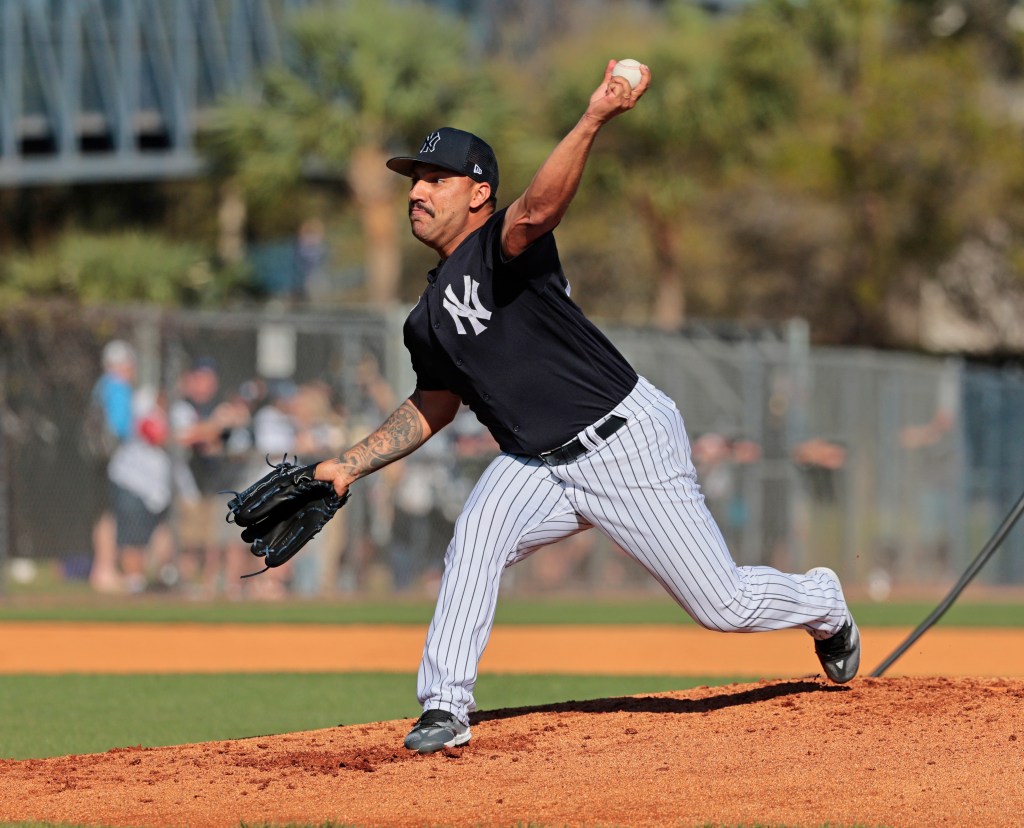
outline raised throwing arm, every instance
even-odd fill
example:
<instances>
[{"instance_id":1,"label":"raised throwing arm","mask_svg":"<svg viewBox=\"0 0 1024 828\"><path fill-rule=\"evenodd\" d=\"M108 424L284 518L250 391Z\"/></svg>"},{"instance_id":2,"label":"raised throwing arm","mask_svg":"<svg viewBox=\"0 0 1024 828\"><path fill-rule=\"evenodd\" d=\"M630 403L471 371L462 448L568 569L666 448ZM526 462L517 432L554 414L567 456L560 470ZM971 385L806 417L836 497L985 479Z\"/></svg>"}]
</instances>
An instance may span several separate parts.
<instances>
[{"instance_id":1,"label":"raised throwing arm","mask_svg":"<svg viewBox=\"0 0 1024 828\"><path fill-rule=\"evenodd\" d=\"M600 128L614 117L633 108L649 86L651 75L647 66L641 66L641 81L633 90L623 78L611 76L616 60L607 64L602 82L592 95L585 112L577 123L555 148L539 169L523 194L508 207L502 230L502 249L506 256L515 257L539 237L557 226L575 195L591 148Z\"/></svg>"}]
</instances>

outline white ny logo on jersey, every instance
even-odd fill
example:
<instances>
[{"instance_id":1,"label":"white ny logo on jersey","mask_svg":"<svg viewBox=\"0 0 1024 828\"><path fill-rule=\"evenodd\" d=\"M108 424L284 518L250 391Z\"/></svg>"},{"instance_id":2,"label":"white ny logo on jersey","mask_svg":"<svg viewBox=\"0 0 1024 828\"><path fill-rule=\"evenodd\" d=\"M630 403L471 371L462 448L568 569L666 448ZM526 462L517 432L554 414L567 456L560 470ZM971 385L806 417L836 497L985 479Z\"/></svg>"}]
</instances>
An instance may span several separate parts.
<instances>
[{"instance_id":1,"label":"white ny logo on jersey","mask_svg":"<svg viewBox=\"0 0 1024 828\"><path fill-rule=\"evenodd\" d=\"M464 275L464 296L461 302L457 298L450 284L446 287L443 305L453 318L458 334L463 335L468 333L462 323L462 318L468 319L476 335L487 329L479 319L490 320L491 312L481 305L478 296L479 283L472 279L470 275Z\"/></svg>"}]
</instances>

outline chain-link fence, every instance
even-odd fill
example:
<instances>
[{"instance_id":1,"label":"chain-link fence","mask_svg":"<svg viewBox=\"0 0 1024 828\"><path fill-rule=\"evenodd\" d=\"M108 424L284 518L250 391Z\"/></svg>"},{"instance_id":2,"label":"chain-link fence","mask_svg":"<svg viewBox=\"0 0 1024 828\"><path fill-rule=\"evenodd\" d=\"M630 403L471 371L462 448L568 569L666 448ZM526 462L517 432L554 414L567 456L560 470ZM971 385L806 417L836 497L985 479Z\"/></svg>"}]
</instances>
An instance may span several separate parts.
<instances>
[{"instance_id":1,"label":"chain-link fence","mask_svg":"<svg viewBox=\"0 0 1024 828\"><path fill-rule=\"evenodd\" d=\"M469 489L496 449L488 436L468 412L414 455L355 486L353 500L312 546L282 570L242 582L238 576L259 567L223 520L225 498L218 490L243 487L260 475L266 457L289 453L310 461L333 455L372 430L413 387L401 336L403 318L353 309L322 313L275 311L220 313L81 308L53 305L4 313L0 320L0 413L0 559L8 592L45 582L57 590L170 590L197 595L324 594L418 589L435 583L451 528ZM779 330L747 331L695 327L681 335L609 327L609 334L640 372L675 398L685 418L705 495L738 562L800 571L820 563L836 567L848 581L883 596L892 586L940 584L955 579L1024 487L1024 375L1014 370L974 367L957 360L870 351L810 348L804 326L794 323ZM656 585L597 532L586 532L532 557L509 572L503 586L510 591L656 589ZM130 344L136 354L134 439L149 451L115 463L86 440L106 347L114 339ZM144 498L166 486L168 503L155 503L144 532L124 529L132 514L116 481L142 480ZM1022 541L1011 536L982 579L1002 583L1024 583ZM162 413L167 430L138 426L151 409Z\"/></svg>"}]
</instances>

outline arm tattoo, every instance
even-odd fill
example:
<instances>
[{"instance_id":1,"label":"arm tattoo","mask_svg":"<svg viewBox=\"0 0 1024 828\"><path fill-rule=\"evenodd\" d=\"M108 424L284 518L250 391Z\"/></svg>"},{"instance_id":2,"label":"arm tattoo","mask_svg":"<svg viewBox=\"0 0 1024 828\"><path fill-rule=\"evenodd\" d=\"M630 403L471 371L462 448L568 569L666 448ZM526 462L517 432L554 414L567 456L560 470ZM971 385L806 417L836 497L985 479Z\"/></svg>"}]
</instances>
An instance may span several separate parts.
<instances>
[{"instance_id":1,"label":"arm tattoo","mask_svg":"<svg viewBox=\"0 0 1024 828\"><path fill-rule=\"evenodd\" d=\"M430 436L425 430L418 410L413 401L417 398L415 394L392 413L380 427L362 441L344 453L340 459L342 466L355 477L360 477L375 471L409 454L425 442Z\"/></svg>"}]
</instances>

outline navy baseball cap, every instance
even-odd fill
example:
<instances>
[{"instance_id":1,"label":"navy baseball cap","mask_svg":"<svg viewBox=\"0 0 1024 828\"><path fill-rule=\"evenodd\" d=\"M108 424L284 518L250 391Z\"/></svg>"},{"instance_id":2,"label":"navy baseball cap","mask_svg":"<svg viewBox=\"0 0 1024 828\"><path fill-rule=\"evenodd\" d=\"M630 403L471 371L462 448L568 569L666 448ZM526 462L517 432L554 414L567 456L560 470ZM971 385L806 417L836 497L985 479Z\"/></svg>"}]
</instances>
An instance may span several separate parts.
<instances>
[{"instance_id":1,"label":"navy baseball cap","mask_svg":"<svg viewBox=\"0 0 1024 828\"><path fill-rule=\"evenodd\" d=\"M442 127L426 136L416 156L400 156L389 159L386 163L387 168L411 178L414 165L418 163L434 165L467 176L476 181L490 183L492 196L496 195L499 179L498 166L495 154L488 144L472 133L449 127Z\"/></svg>"}]
</instances>

